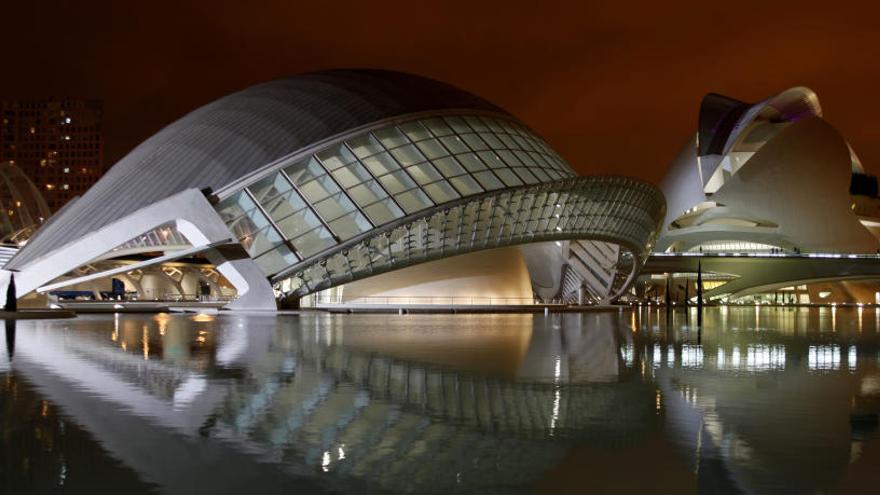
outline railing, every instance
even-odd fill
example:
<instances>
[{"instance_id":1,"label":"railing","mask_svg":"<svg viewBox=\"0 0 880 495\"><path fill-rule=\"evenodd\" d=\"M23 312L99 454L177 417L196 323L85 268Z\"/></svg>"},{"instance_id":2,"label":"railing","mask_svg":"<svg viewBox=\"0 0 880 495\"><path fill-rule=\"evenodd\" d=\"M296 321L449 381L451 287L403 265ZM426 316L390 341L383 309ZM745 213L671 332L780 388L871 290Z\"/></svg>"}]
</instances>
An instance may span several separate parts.
<instances>
[{"instance_id":1,"label":"railing","mask_svg":"<svg viewBox=\"0 0 880 495\"><path fill-rule=\"evenodd\" d=\"M144 289L145 297L140 297L135 294L129 293L119 301L124 301L133 302L137 301L152 302L230 302L236 297L232 296L209 296L197 294L180 294L175 292L165 291L160 294L150 289Z\"/></svg>"},{"instance_id":2,"label":"railing","mask_svg":"<svg viewBox=\"0 0 880 495\"><path fill-rule=\"evenodd\" d=\"M539 303L534 298L526 297L492 297L470 296L368 296L347 298L340 296L321 295L316 297L312 297L313 306L324 305L433 305L458 306L468 306L481 305L492 306L515 305L533 305Z\"/></svg>"},{"instance_id":3,"label":"railing","mask_svg":"<svg viewBox=\"0 0 880 495\"><path fill-rule=\"evenodd\" d=\"M650 254L653 257L745 257L790 258L816 258L839 259L880 259L880 253L827 253L811 252L807 253L781 252L655 252Z\"/></svg>"}]
</instances>

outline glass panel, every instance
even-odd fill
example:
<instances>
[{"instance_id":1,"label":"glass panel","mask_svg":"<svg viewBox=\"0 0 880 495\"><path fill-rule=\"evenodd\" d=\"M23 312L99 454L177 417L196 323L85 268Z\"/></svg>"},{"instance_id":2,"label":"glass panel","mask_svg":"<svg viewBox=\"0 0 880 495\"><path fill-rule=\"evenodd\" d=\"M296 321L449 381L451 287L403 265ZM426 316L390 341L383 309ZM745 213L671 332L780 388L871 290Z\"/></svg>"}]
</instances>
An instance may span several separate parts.
<instances>
[{"instance_id":1,"label":"glass panel","mask_svg":"<svg viewBox=\"0 0 880 495\"><path fill-rule=\"evenodd\" d=\"M313 229L321 225L321 222L311 209L306 208L295 213L278 221L277 224L284 236L289 239L297 237L305 232Z\"/></svg>"},{"instance_id":2,"label":"glass panel","mask_svg":"<svg viewBox=\"0 0 880 495\"><path fill-rule=\"evenodd\" d=\"M487 144L480 138L475 134L462 134L462 138L472 150L476 151L489 149Z\"/></svg>"},{"instance_id":3,"label":"glass panel","mask_svg":"<svg viewBox=\"0 0 880 495\"><path fill-rule=\"evenodd\" d=\"M528 152L528 154L533 160L533 161L541 166L548 168L556 169L557 167L555 163L550 160L544 155L534 152Z\"/></svg>"},{"instance_id":4,"label":"glass panel","mask_svg":"<svg viewBox=\"0 0 880 495\"><path fill-rule=\"evenodd\" d=\"M518 167L523 166L522 164L511 151L505 150L498 150L498 154L508 166L513 167Z\"/></svg>"},{"instance_id":5,"label":"glass panel","mask_svg":"<svg viewBox=\"0 0 880 495\"><path fill-rule=\"evenodd\" d=\"M466 196L483 192L483 190L473 178L467 175L460 176L450 179L450 181L462 195Z\"/></svg>"},{"instance_id":6,"label":"glass panel","mask_svg":"<svg viewBox=\"0 0 880 495\"><path fill-rule=\"evenodd\" d=\"M330 170L335 170L356 160L354 156L345 145L341 145L336 145L329 149L316 154L323 164Z\"/></svg>"},{"instance_id":7,"label":"glass panel","mask_svg":"<svg viewBox=\"0 0 880 495\"><path fill-rule=\"evenodd\" d=\"M408 168L405 170L420 184L427 184L442 179L442 177L430 163L425 162Z\"/></svg>"},{"instance_id":8,"label":"glass panel","mask_svg":"<svg viewBox=\"0 0 880 495\"><path fill-rule=\"evenodd\" d=\"M274 174L249 185L248 189L257 200L261 202L278 196L292 189L290 182L279 174Z\"/></svg>"},{"instance_id":9,"label":"glass panel","mask_svg":"<svg viewBox=\"0 0 880 495\"><path fill-rule=\"evenodd\" d=\"M511 135L515 135L519 133L518 132L515 127L511 121L503 120L505 121L501 121L501 125L503 126L505 132Z\"/></svg>"},{"instance_id":10,"label":"glass panel","mask_svg":"<svg viewBox=\"0 0 880 495\"><path fill-rule=\"evenodd\" d=\"M567 174L575 175L574 174L569 165L565 161L556 156L552 157L547 158L555 163L556 163L556 169L563 171Z\"/></svg>"},{"instance_id":11,"label":"glass panel","mask_svg":"<svg viewBox=\"0 0 880 495\"><path fill-rule=\"evenodd\" d=\"M518 167L513 169L517 174L521 178L528 184L532 184L540 182L528 169L522 167Z\"/></svg>"},{"instance_id":12,"label":"glass panel","mask_svg":"<svg viewBox=\"0 0 880 495\"><path fill-rule=\"evenodd\" d=\"M294 191L290 191L282 197L269 201L265 201L261 204L271 218L276 220L284 218L307 206L300 196Z\"/></svg>"},{"instance_id":13,"label":"glass panel","mask_svg":"<svg viewBox=\"0 0 880 495\"><path fill-rule=\"evenodd\" d=\"M516 135L520 135L527 134L527 130L517 122L509 121L508 124L508 128L510 129L509 133Z\"/></svg>"},{"instance_id":14,"label":"glass panel","mask_svg":"<svg viewBox=\"0 0 880 495\"><path fill-rule=\"evenodd\" d=\"M525 150L532 151L532 147L531 146L523 137L517 135L512 137L514 138L514 139L518 144L520 148Z\"/></svg>"},{"instance_id":15,"label":"glass panel","mask_svg":"<svg viewBox=\"0 0 880 495\"><path fill-rule=\"evenodd\" d=\"M265 217L260 211L255 209L233 220L226 222L229 228L235 236L236 238L240 239L250 235L269 224Z\"/></svg>"},{"instance_id":16,"label":"glass panel","mask_svg":"<svg viewBox=\"0 0 880 495\"><path fill-rule=\"evenodd\" d=\"M445 157L432 162L436 168L440 171L442 175L448 178L463 174L466 172L454 157Z\"/></svg>"},{"instance_id":17,"label":"glass panel","mask_svg":"<svg viewBox=\"0 0 880 495\"><path fill-rule=\"evenodd\" d=\"M459 198L459 194L445 181L440 181L423 187L425 191L437 204Z\"/></svg>"},{"instance_id":18,"label":"glass panel","mask_svg":"<svg viewBox=\"0 0 880 495\"><path fill-rule=\"evenodd\" d=\"M435 139L430 139L417 143L417 147L421 150L422 153L430 159L434 159L450 155L449 152Z\"/></svg>"},{"instance_id":19,"label":"glass panel","mask_svg":"<svg viewBox=\"0 0 880 495\"><path fill-rule=\"evenodd\" d=\"M388 196L375 179L370 181L352 188L348 192L351 197L357 204L362 206L373 203Z\"/></svg>"},{"instance_id":20,"label":"glass panel","mask_svg":"<svg viewBox=\"0 0 880 495\"><path fill-rule=\"evenodd\" d=\"M401 170L387 175L380 178L380 181L388 191L390 194L394 194L416 187L416 184L408 174Z\"/></svg>"},{"instance_id":21,"label":"glass panel","mask_svg":"<svg viewBox=\"0 0 880 495\"><path fill-rule=\"evenodd\" d=\"M284 171L297 186L299 186L309 181L326 174L326 171L314 157L311 157L303 161L298 162L291 166L284 169Z\"/></svg>"},{"instance_id":22,"label":"glass panel","mask_svg":"<svg viewBox=\"0 0 880 495\"><path fill-rule=\"evenodd\" d=\"M254 259L266 275L272 275L296 263L299 259L284 244Z\"/></svg>"},{"instance_id":23,"label":"glass panel","mask_svg":"<svg viewBox=\"0 0 880 495\"><path fill-rule=\"evenodd\" d=\"M244 191L240 191L232 196L224 200L217 205L216 209L221 218L227 223L232 220L257 207L250 197Z\"/></svg>"},{"instance_id":24,"label":"glass panel","mask_svg":"<svg viewBox=\"0 0 880 495\"><path fill-rule=\"evenodd\" d=\"M516 149L519 147L512 137L507 134L498 134L499 139L504 143L506 147L512 149Z\"/></svg>"},{"instance_id":25,"label":"glass panel","mask_svg":"<svg viewBox=\"0 0 880 495\"><path fill-rule=\"evenodd\" d=\"M537 139L535 139L533 135L529 134L525 139L526 139L530 146L530 147L536 151L542 151L542 148L539 143Z\"/></svg>"},{"instance_id":26,"label":"glass panel","mask_svg":"<svg viewBox=\"0 0 880 495\"><path fill-rule=\"evenodd\" d=\"M392 171L397 170L401 167L399 165L386 151L377 155L364 159L363 162L373 175L378 177Z\"/></svg>"},{"instance_id":27,"label":"glass panel","mask_svg":"<svg viewBox=\"0 0 880 495\"><path fill-rule=\"evenodd\" d=\"M502 188L504 186L501 182L492 172L487 170L488 171L478 172L473 175L479 183L487 190L493 190Z\"/></svg>"},{"instance_id":28,"label":"glass panel","mask_svg":"<svg viewBox=\"0 0 880 495\"><path fill-rule=\"evenodd\" d=\"M493 152L489 151L483 151L476 153L489 167L494 169L499 168L504 168L505 165L501 158Z\"/></svg>"},{"instance_id":29,"label":"glass panel","mask_svg":"<svg viewBox=\"0 0 880 495\"><path fill-rule=\"evenodd\" d=\"M495 149L501 149L505 147L504 143L497 137L493 134L485 133L481 133L480 136L489 146L490 148Z\"/></svg>"},{"instance_id":30,"label":"glass panel","mask_svg":"<svg viewBox=\"0 0 880 495\"><path fill-rule=\"evenodd\" d=\"M485 165L475 154L471 153L466 153L468 154L458 155L457 158L464 166L468 171L473 172L481 171L486 169Z\"/></svg>"},{"instance_id":31,"label":"glass panel","mask_svg":"<svg viewBox=\"0 0 880 495\"><path fill-rule=\"evenodd\" d=\"M391 152L394 157L401 165L406 166L421 162L425 160L424 156L420 153L416 147L412 145L406 145L391 151Z\"/></svg>"},{"instance_id":32,"label":"glass panel","mask_svg":"<svg viewBox=\"0 0 880 495\"><path fill-rule=\"evenodd\" d=\"M407 138L395 127L392 126L380 129L373 132L374 134L386 148L394 148L402 145L408 142Z\"/></svg>"},{"instance_id":33,"label":"glass panel","mask_svg":"<svg viewBox=\"0 0 880 495\"><path fill-rule=\"evenodd\" d=\"M524 184L510 169L506 168L496 169L495 172L502 181L508 186L516 186Z\"/></svg>"},{"instance_id":34,"label":"glass panel","mask_svg":"<svg viewBox=\"0 0 880 495\"><path fill-rule=\"evenodd\" d=\"M292 241L293 244L302 257L308 257L327 248L336 244L336 242L328 230L324 227L320 227L311 231Z\"/></svg>"},{"instance_id":35,"label":"glass panel","mask_svg":"<svg viewBox=\"0 0 880 495\"><path fill-rule=\"evenodd\" d=\"M452 130L442 119L438 118L432 118L421 121L435 136L444 136L448 135L453 134Z\"/></svg>"},{"instance_id":36,"label":"glass panel","mask_svg":"<svg viewBox=\"0 0 880 495\"><path fill-rule=\"evenodd\" d=\"M544 182L551 180L547 173L543 170L539 168L533 168L529 170L537 177L539 181Z\"/></svg>"},{"instance_id":37,"label":"glass panel","mask_svg":"<svg viewBox=\"0 0 880 495\"><path fill-rule=\"evenodd\" d=\"M251 228L240 235L247 235L251 233L264 228L270 225L269 221L263 213L258 209L254 209L247 213L243 218L244 221L239 222L239 226L247 225Z\"/></svg>"},{"instance_id":38,"label":"glass panel","mask_svg":"<svg viewBox=\"0 0 880 495\"><path fill-rule=\"evenodd\" d=\"M444 119L449 126L457 133L464 133L473 132L471 128L466 124L464 120L459 117L450 116L448 117L444 117Z\"/></svg>"},{"instance_id":39,"label":"glass panel","mask_svg":"<svg viewBox=\"0 0 880 495\"><path fill-rule=\"evenodd\" d=\"M270 225L261 230L240 239L241 244L245 249L250 257L254 257L282 243L283 241L280 235Z\"/></svg>"},{"instance_id":40,"label":"glass panel","mask_svg":"<svg viewBox=\"0 0 880 495\"><path fill-rule=\"evenodd\" d=\"M375 225L381 225L403 216L402 210L389 198L364 208L364 210Z\"/></svg>"},{"instance_id":41,"label":"glass panel","mask_svg":"<svg viewBox=\"0 0 880 495\"><path fill-rule=\"evenodd\" d=\"M342 240L348 239L362 232L370 230L372 226L366 218L359 212L354 212L345 216L329 222L330 229Z\"/></svg>"},{"instance_id":42,"label":"glass panel","mask_svg":"<svg viewBox=\"0 0 880 495\"><path fill-rule=\"evenodd\" d=\"M480 132L484 132L489 130L487 126L482 121L479 117L475 116L465 116L464 118L470 126L472 128L476 131Z\"/></svg>"},{"instance_id":43,"label":"glass panel","mask_svg":"<svg viewBox=\"0 0 880 495\"><path fill-rule=\"evenodd\" d=\"M519 160L526 166L530 168L539 166L525 151L515 150L514 153Z\"/></svg>"},{"instance_id":44,"label":"glass panel","mask_svg":"<svg viewBox=\"0 0 880 495\"><path fill-rule=\"evenodd\" d=\"M331 178L325 175L306 184L302 185L300 189L306 199L312 204L332 194L337 193L341 190Z\"/></svg>"},{"instance_id":45,"label":"glass panel","mask_svg":"<svg viewBox=\"0 0 880 495\"><path fill-rule=\"evenodd\" d=\"M418 141L432 137L428 132L420 123L416 121L417 122L410 122L400 125L400 129L408 136L410 140L414 141Z\"/></svg>"},{"instance_id":46,"label":"glass panel","mask_svg":"<svg viewBox=\"0 0 880 495\"><path fill-rule=\"evenodd\" d=\"M482 119L484 123L486 123L489 128L492 132L504 132L503 128L500 124L498 120L483 116Z\"/></svg>"},{"instance_id":47,"label":"glass panel","mask_svg":"<svg viewBox=\"0 0 880 495\"><path fill-rule=\"evenodd\" d=\"M465 144L460 137L456 136L446 136L439 139L453 154L466 153L472 151Z\"/></svg>"},{"instance_id":48,"label":"glass panel","mask_svg":"<svg viewBox=\"0 0 880 495\"><path fill-rule=\"evenodd\" d=\"M418 189L414 189L394 196L398 204L409 214L434 205L424 192Z\"/></svg>"},{"instance_id":49,"label":"glass panel","mask_svg":"<svg viewBox=\"0 0 880 495\"><path fill-rule=\"evenodd\" d=\"M371 134L367 133L367 134L350 139L347 142L349 146L357 157L362 158L384 151L380 142Z\"/></svg>"},{"instance_id":50,"label":"glass panel","mask_svg":"<svg viewBox=\"0 0 880 495\"><path fill-rule=\"evenodd\" d=\"M339 193L335 195L314 204L314 208L323 219L328 222L341 216L356 210L354 203L343 193Z\"/></svg>"},{"instance_id":51,"label":"glass panel","mask_svg":"<svg viewBox=\"0 0 880 495\"><path fill-rule=\"evenodd\" d=\"M347 189L373 178L360 163L352 163L336 170L332 172L333 177L336 178L340 185L345 189Z\"/></svg>"}]
</instances>

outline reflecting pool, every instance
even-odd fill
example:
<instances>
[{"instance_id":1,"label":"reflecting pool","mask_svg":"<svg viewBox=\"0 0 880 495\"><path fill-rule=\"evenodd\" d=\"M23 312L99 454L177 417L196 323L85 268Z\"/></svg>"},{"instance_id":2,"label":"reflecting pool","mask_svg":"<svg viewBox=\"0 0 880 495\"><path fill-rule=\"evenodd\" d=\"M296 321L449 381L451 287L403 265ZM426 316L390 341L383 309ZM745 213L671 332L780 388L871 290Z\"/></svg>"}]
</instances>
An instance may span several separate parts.
<instances>
[{"instance_id":1,"label":"reflecting pool","mask_svg":"<svg viewBox=\"0 0 880 495\"><path fill-rule=\"evenodd\" d=\"M399 493L763 493L872 492L880 488L880 312L873 309L736 307L706 309L702 328L697 326L696 309L668 314L655 308L575 314L435 315L140 315L83 316L69 320L7 322L0 357L0 490L4 493Z\"/></svg>"}]
</instances>

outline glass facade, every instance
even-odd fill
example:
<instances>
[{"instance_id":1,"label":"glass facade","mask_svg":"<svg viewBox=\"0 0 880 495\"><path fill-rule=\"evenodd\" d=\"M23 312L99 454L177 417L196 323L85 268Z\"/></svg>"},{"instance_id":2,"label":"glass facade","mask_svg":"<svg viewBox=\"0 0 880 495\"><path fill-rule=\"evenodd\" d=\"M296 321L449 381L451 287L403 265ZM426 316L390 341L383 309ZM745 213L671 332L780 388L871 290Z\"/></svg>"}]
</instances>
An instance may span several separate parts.
<instances>
[{"instance_id":1,"label":"glass facade","mask_svg":"<svg viewBox=\"0 0 880 495\"><path fill-rule=\"evenodd\" d=\"M282 166L271 174L230 195L215 207L248 253L269 277L286 268L347 240L405 216L460 198L497 190L557 180L574 176L574 172L546 143L520 124L501 115L439 115L400 120L326 145L312 154Z\"/></svg>"},{"instance_id":2,"label":"glass facade","mask_svg":"<svg viewBox=\"0 0 880 495\"><path fill-rule=\"evenodd\" d=\"M782 248L772 245L748 241L728 240L719 240L717 241L709 241L693 247L687 251L691 252L720 253L769 253L775 250L782 251Z\"/></svg>"},{"instance_id":3,"label":"glass facade","mask_svg":"<svg viewBox=\"0 0 880 495\"><path fill-rule=\"evenodd\" d=\"M433 209L407 223L377 229L367 237L345 244L318 257L303 261L272 278L276 288L280 293L301 296L341 284L415 264L483 249L545 241L575 239L600 239L621 245L615 265L616 272L608 290L615 295L624 289L627 281L648 254L664 212L662 195L651 186L634 180L620 177L568 178L549 183L520 187L449 204L447 208Z\"/></svg>"}]
</instances>

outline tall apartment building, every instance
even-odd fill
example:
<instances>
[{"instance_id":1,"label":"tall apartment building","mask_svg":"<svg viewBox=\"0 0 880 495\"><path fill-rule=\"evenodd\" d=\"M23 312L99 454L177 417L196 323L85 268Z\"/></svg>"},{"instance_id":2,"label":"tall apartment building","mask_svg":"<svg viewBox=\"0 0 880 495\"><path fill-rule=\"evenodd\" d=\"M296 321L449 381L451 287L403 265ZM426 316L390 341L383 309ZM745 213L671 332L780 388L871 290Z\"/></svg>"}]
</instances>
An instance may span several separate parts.
<instances>
[{"instance_id":1,"label":"tall apartment building","mask_svg":"<svg viewBox=\"0 0 880 495\"><path fill-rule=\"evenodd\" d=\"M0 161L10 161L19 167L41 190L52 212L56 211L74 197L82 194L104 174L103 159L102 102L94 100L68 99L51 99L2 100L0 127Z\"/></svg>"}]
</instances>

